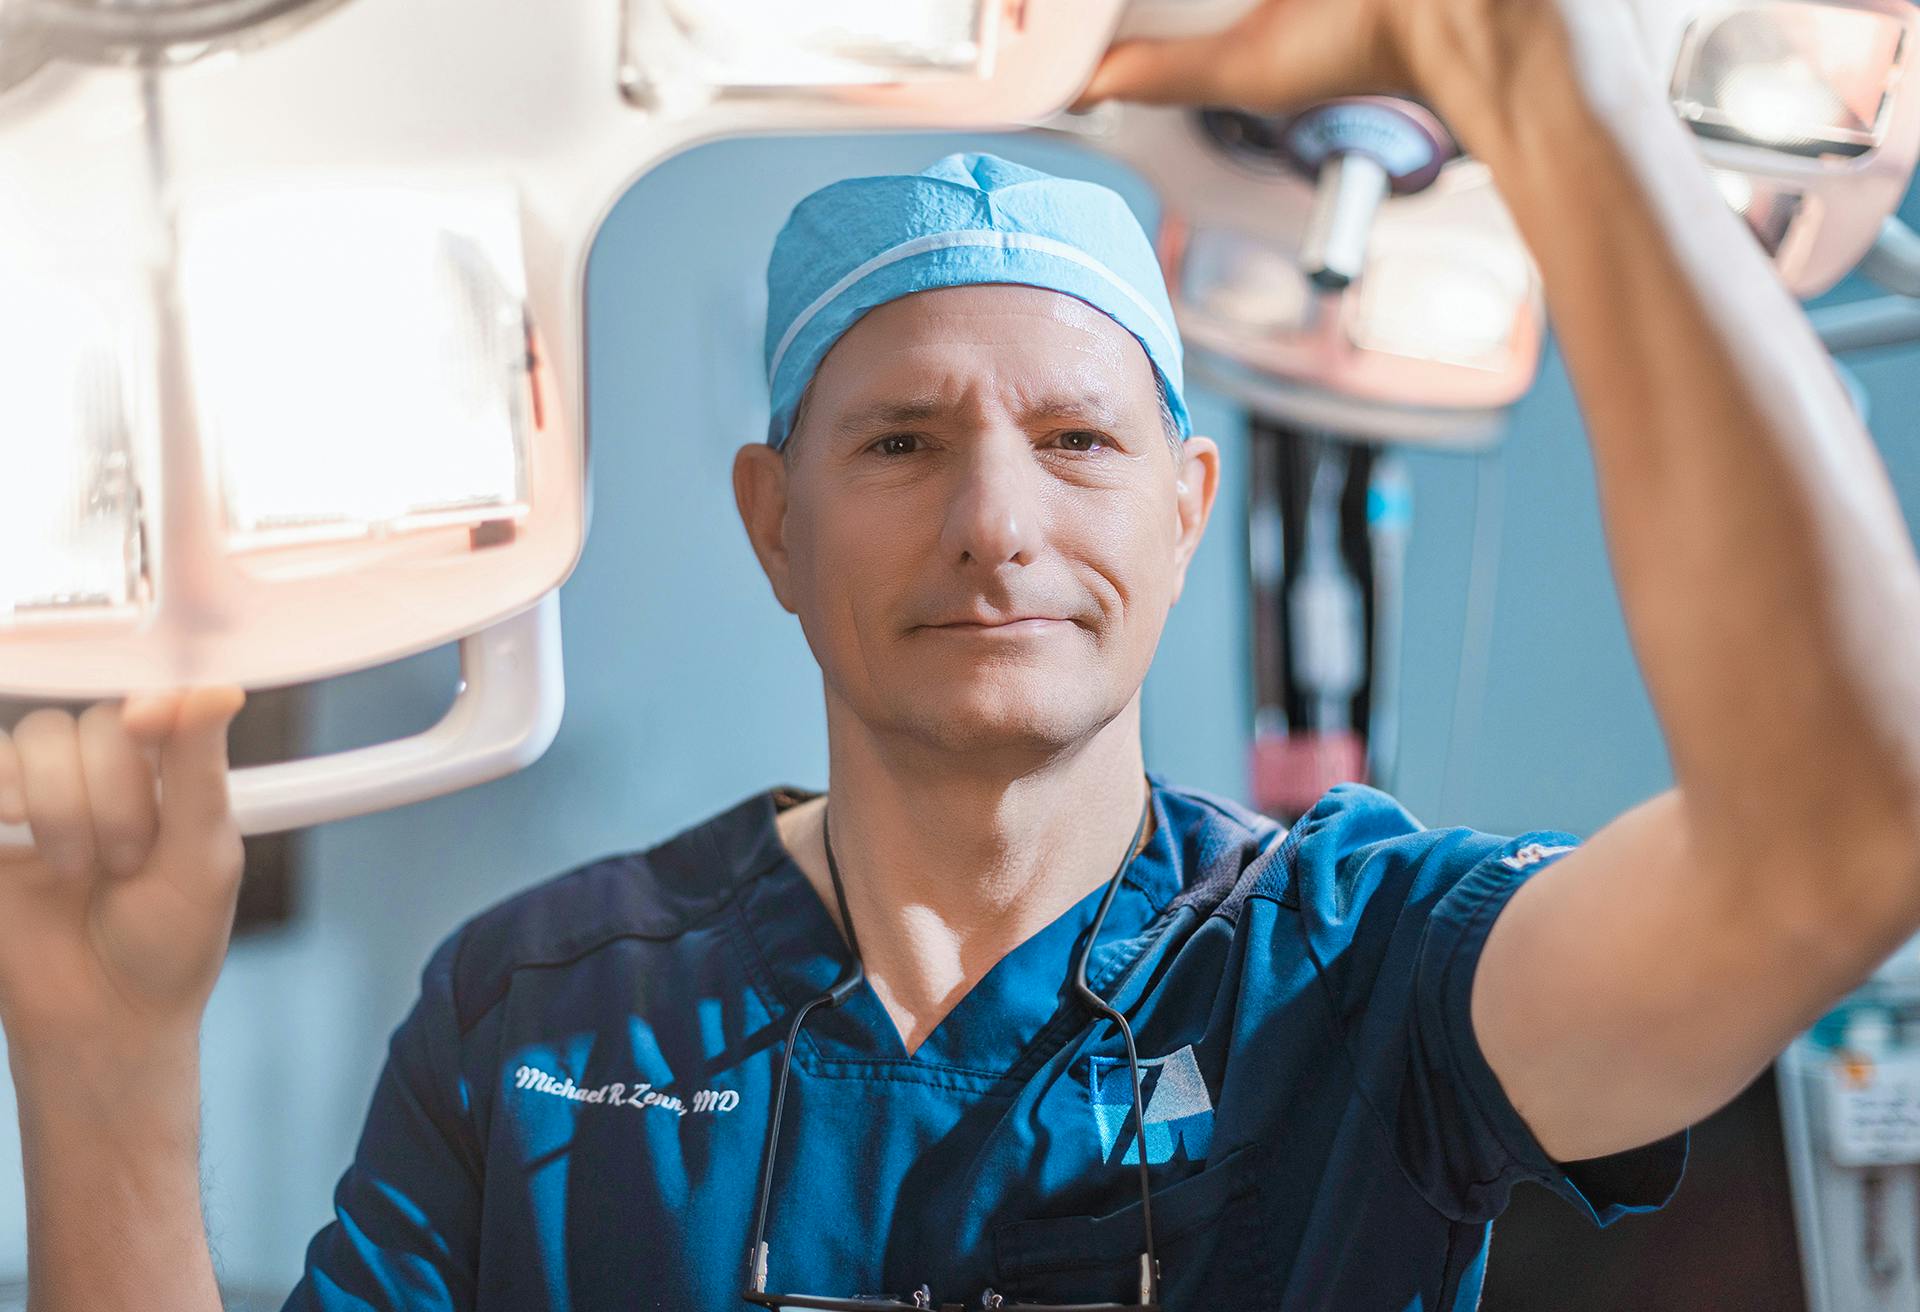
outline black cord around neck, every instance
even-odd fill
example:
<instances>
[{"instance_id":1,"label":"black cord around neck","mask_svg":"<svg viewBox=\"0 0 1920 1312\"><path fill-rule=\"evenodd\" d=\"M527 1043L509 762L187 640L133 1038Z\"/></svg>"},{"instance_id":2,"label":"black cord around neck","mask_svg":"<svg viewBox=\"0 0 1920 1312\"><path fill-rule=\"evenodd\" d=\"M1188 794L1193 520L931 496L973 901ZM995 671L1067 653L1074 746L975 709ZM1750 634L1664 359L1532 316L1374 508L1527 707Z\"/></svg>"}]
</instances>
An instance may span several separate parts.
<instances>
[{"instance_id":1,"label":"black cord around neck","mask_svg":"<svg viewBox=\"0 0 1920 1312\"><path fill-rule=\"evenodd\" d=\"M1142 1297L1150 1305L1158 1305L1158 1261L1154 1250L1143 1096L1137 1052L1131 1030L1123 1015L1092 989L1085 975L1089 959L1122 877L1138 851L1152 813L1152 785L1148 779L1147 795L1133 837L1107 885L1096 915L1074 962L1073 983L1077 994L1091 1010L1118 1026L1127 1050L1137 1131L1139 1175L1145 1243L1143 1258ZM864 969L839 870L830 842L828 808L822 807L823 846L853 963L829 993L818 1000L837 1006L864 975Z\"/></svg>"}]
</instances>

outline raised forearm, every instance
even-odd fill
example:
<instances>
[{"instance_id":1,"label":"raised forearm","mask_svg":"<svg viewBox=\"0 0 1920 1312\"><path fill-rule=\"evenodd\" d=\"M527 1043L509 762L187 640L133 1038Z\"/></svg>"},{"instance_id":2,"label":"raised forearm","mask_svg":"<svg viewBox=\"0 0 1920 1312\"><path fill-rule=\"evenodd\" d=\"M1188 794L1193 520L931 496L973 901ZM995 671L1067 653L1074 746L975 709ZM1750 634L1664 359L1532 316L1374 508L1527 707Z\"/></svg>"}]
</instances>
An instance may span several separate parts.
<instances>
[{"instance_id":1,"label":"raised forearm","mask_svg":"<svg viewBox=\"0 0 1920 1312\"><path fill-rule=\"evenodd\" d=\"M1806 318L1704 171L1693 144L1638 54L1625 8L1608 0L1527 4L1482 0L1504 12L1504 25L1485 26L1449 72L1435 72L1441 110L1487 163L1543 270L1552 319L1590 431L1609 545L1631 634L1672 754L1696 853L1734 873L1753 896L1777 873L1783 899L1809 892L1827 907L1864 918L1862 947L1892 947L1920 915L1915 833L1920 762L1920 572L1882 465Z\"/></svg>"},{"instance_id":2,"label":"raised forearm","mask_svg":"<svg viewBox=\"0 0 1920 1312\"><path fill-rule=\"evenodd\" d=\"M30 1312L219 1312L220 1302L202 1220L198 1176L198 1052L168 1049L133 1065L117 1053L114 1073L97 1070L75 1055L9 1053L19 1102L27 1205Z\"/></svg>"}]
</instances>

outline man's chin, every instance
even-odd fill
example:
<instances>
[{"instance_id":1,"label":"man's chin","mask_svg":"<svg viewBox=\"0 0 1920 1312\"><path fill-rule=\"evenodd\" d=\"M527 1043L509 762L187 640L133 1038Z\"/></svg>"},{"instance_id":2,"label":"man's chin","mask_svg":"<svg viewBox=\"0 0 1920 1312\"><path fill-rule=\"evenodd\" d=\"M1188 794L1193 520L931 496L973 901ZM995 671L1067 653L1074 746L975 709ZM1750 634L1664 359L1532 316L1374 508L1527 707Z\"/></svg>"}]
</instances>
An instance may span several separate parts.
<instances>
[{"instance_id":1,"label":"man's chin","mask_svg":"<svg viewBox=\"0 0 1920 1312\"><path fill-rule=\"evenodd\" d=\"M914 736L941 750L967 754L1003 752L1044 757L1055 755L1088 738L1112 718L1091 706L1050 700L1038 703L1001 694L945 698L916 704L905 718L912 724Z\"/></svg>"}]
</instances>

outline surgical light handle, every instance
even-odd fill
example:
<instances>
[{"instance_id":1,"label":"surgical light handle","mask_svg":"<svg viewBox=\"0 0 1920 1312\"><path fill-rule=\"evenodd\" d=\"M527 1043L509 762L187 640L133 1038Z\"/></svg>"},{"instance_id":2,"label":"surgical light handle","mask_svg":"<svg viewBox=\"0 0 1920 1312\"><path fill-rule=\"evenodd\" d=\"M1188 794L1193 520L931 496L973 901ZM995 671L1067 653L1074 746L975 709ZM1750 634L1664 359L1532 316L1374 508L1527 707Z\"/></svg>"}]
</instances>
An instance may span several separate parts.
<instances>
[{"instance_id":1,"label":"surgical light handle","mask_svg":"<svg viewBox=\"0 0 1920 1312\"><path fill-rule=\"evenodd\" d=\"M1309 107L1287 124L1279 143L1284 156L1293 166L1316 183L1316 199L1303 236L1300 265L1312 283L1327 291L1339 292L1358 281L1365 266L1369 240L1381 208L1389 196L1418 193L1432 185L1455 150L1448 130L1427 108L1411 101L1383 95L1335 98Z\"/></svg>"},{"instance_id":2,"label":"surgical light handle","mask_svg":"<svg viewBox=\"0 0 1920 1312\"><path fill-rule=\"evenodd\" d=\"M1339 291L1358 281L1365 266L1368 242L1378 211L1391 192L1390 174L1377 161L1356 153L1341 153L1330 158L1322 168L1314 206L1303 237L1301 264L1314 284L1329 291Z\"/></svg>"},{"instance_id":3,"label":"surgical light handle","mask_svg":"<svg viewBox=\"0 0 1920 1312\"><path fill-rule=\"evenodd\" d=\"M542 755L557 735L564 703L558 593L549 593L531 608L463 639L460 644L461 687L441 721L420 734L386 743L291 762L237 769L230 774L230 800L242 835L274 833L395 808L495 780L528 766ZM0 824L0 850L32 847L30 827Z\"/></svg>"}]
</instances>

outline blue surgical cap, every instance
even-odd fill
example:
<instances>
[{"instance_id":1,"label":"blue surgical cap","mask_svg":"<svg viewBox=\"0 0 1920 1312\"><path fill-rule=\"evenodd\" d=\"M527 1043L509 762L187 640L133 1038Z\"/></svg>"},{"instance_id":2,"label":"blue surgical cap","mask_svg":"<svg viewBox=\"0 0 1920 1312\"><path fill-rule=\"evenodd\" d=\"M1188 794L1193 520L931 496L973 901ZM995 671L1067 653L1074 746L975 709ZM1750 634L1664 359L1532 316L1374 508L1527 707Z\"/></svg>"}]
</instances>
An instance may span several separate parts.
<instances>
[{"instance_id":1,"label":"blue surgical cap","mask_svg":"<svg viewBox=\"0 0 1920 1312\"><path fill-rule=\"evenodd\" d=\"M1183 394L1182 353L1172 310L1152 244L1120 195L1096 183L1052 176L985 153L950 154L919 174L851 178L827 186L799 201L776 240L769 265L765 359L771 395L770 443L779 448L789 437L802 393L834 343L870 309L921 290L988 283L1023 284L1070 294L1112 317L1140 342L1165 387L1168 405L1183 439L1192 433Z\"/></svg>"}]
</instances>

